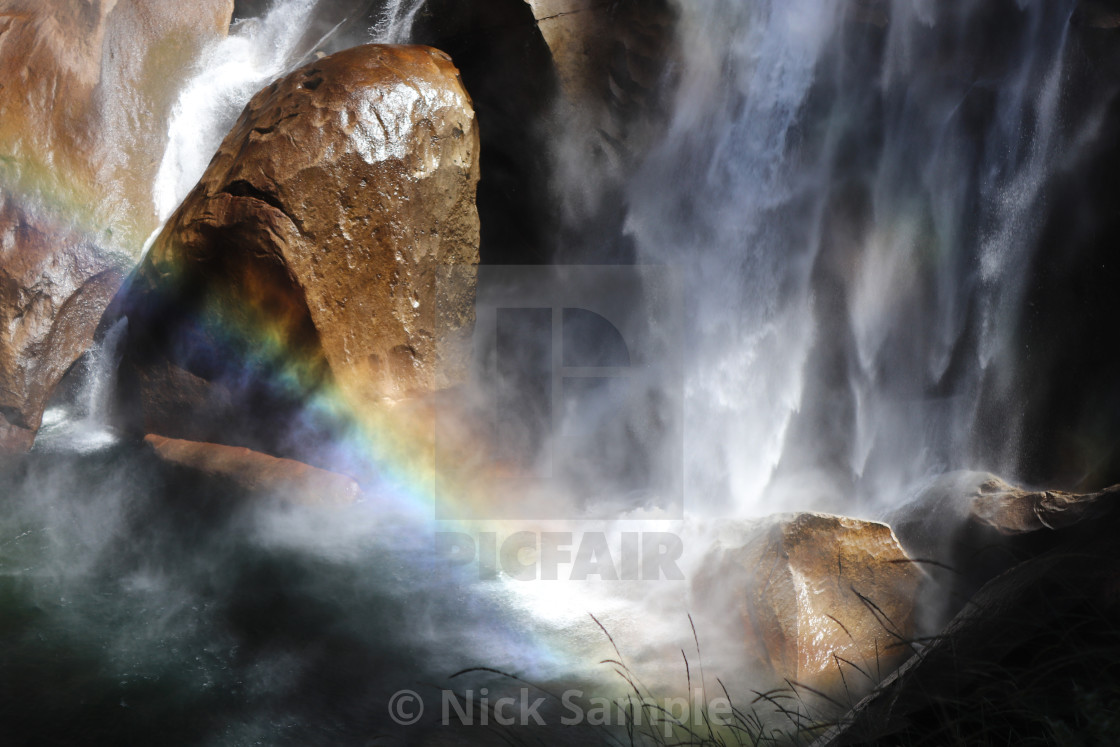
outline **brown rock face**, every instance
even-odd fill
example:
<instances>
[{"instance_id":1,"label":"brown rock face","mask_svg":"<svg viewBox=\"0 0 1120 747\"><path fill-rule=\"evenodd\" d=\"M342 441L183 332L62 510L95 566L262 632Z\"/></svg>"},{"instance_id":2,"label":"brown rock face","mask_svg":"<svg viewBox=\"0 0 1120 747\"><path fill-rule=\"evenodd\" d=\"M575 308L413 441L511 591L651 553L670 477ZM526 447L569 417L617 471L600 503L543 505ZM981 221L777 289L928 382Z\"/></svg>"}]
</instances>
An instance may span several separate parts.
<instances>
[{"instance_id":1,"label":"brown rock face","mask_svg":"<svg viewBox=\"0 0 1120 747\"><path fill-rule=\"evenodd\" d=\"M707 616L739 621L749 649L780 677L825 690L868 688L912 653L907 643L915 635L915 606L922 571L910 561L887 525L842 517L808 513L775 519L742 546L715 548L706 561L703 575L694 582L695 605Z\"/></svg>"},{"instance_id":2,"label":"brown rock face","mask_svg":"<svg viewBox=\"0 0 1120 747\"><path fill-rule=\"evenodd\" d=\"M168 114L178 87L190 72L190 63L205 42L225 35L232 10L231 0L167 3L151 0L69 2L46 0L0 0L0 321L0 449L9 451L29 448L38 427L46 399L70 364L87 348L97 321L157 220L149 189L165 144Z\"/></svg>"},{"instance_id":3,"label":"brown rock face","mask_svg":"<svg viewBox=\"0 0 1120 747\"><path fill-rule=\"evenodd\" d=\"M101 314L119 288L124 276L124 270L72 229L44 219L20 207L14 200L0 193L0 320L6 333L0 344L0 451L22 451L30 447L51 391L77 357L89 346Z\"/></svg>"},{"instance_id":4,"label":"brown rock face","mask_svg":"<svg viewBox=\"0 0 1120 747\"><path fill-rule=\"evenodd\" d=\"M1077 494L1054 490L1033 491L1013 486L990 474L977 485L974 493L968 497L971 503L970 520L978 524L987 526L1003 535L1014 535L1046 530L1059 530L1114 509L1120 496L1120 486L1089 494Z\"/></svg>"},{"instance_id":5,"label":"brown rock face","mask_svg":"<svg viewBox=\"0 0 1120 747\"><path fill-rule=\"evenodd\" d=\"M431 48L366 45L319 59L267 87L252 99L201 180L166 225L113 313L129 316L130 330L121 377L122 392L148 431L203 440L242 443L279 451L274 432L238 433L238 426L278 412L269 402L297 402L315 391L331 391L354 409L445 388L464 375L469 353L479 229L475 201L479 136L470 100L449 57Z\"/></svg>"},{"instance_id":6,"label":"brown rock face","mask_svg":"<svg viewBox=\"0 0 1120 747\"><path fill-rule=\"evenodd\" d=\"M188 469L204 477L227 481L256 498L279 500L308 505L336 506L352 504L360 495L360 488L352 478L288 459L281 459L242 448L195 442L148 435L144 441L162 461L178 467Z\"/></svg>"},{"instance_id":7,"label":"brown rock face","mask_svg":"<svg viewBox=\"0 0 1120 747\"><path fill-rule=\"evenodd\" d=\"M613 103L624 107L656 88L671 38L674 17L669 5L663 2L604 2L600 0L526 0L550 49L562 89L575 102L608 106Z\"/></svg>"}]
</instances>

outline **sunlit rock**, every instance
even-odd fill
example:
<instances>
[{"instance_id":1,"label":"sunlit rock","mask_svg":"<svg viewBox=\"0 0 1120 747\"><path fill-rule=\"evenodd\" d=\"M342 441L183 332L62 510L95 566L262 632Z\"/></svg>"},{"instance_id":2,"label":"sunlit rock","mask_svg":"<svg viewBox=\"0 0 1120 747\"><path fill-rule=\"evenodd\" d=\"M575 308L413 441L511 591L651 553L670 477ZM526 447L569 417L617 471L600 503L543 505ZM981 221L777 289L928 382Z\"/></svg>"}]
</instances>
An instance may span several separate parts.
<instances>
[{"instance_id":1,"label":"sunlit rock","mask_svg":"<svg viewBox=\"0 0 1120 747\"><path fill-rule=\"evenodd\" d=\"M281 411L316 396L343 414L446 388L465 376L471 331L479 228L474 196L479 173L478 134L471 102L449 57L431 48L366 45L311 62L254 96L200 181L166 225L112 313L131 320L120 377L122 401L146 432L253 446L284 454Z\"/></svg>"},{"instance_id":2,"label":"sunlit rock","mask_svg":"<svg viewBox=\"0 0 1120 747\"><path fill-rule=\"evenodd\" d=\"M740 544L719 544L711 551L693 584L693 606L698 619L724 625L741 634L748 655L753 655L781 678L827 691L855 693L867 689L908 657L915 634L917 593L923 574L902 549L890 528L884 524L822 514L805 513L767 519Z\"/></svg>"},{"instance_id":3,"label":"sunlit rock","mask_svg":"<svg viewBox=\"0 0 1120 747\"><path fill-rule=\"evenodd\" d=\"M166 142L167 120L178 85L190 74L192 62L205 42L222 37L228 29L233 0L168 3L152 0L121 0L117 2L57 2L49 0L5 0L0 3L0 322L0 449L18 451L29 447L39 426L46 398L70 365L88 347L96 323L157 220L149 189Z\"/></svg>"},{"instance_id":4,"label":"sunlit rock","mask_svg":"<svg viewBox=\"0 0 1120 747\"><path fill-rule=\"evenodd\" d=\"M88 348L101 315L122 282L125 272L120 261L113 261L76 230L17 204L16 200L0 193L0 326L5 332L0 341L0 450L18 452L29 448L39 427L47 399L70 365Z\"/></svg>"},{"instance_id":5,"label":"sunlit rock","mask_svg":"<svg viewBox=\"0 0 1120 747\"><path fill-rule=\"evenodd\" d=\"M360 487L352 478L292 460L277 458L241 447L235 447L167 438L149 434L144 441L161 461L190 471L202 477L224 481L247 493L249 497L308 505L335 506L347 505L356 501L361 494Z\"/></svg>"}]
</instances>

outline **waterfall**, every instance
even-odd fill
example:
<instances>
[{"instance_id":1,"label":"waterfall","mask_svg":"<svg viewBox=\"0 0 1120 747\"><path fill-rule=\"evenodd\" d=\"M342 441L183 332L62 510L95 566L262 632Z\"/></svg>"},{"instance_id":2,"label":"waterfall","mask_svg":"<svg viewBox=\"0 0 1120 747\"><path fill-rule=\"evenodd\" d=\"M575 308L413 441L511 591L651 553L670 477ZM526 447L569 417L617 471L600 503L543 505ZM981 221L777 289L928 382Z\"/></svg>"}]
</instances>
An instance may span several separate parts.
<instances>
[{"instance_id":1,"label":"waterfall","mask_svg":"<svg viewBox=\"0 0 1120 747\"><path fill-rule=\"evenodd\" d=\"M418 11L423 7L425 0L388 0L377 23L370 30L370 40L380 43L407 43L412 27L413 21Z\"/></svg>"},{"instance_id":2,"label":"waterfall","mask_svg":"<svg viewBox=\"0 0 1120 747\"><path fill-rule=\"evenodd\" d=\"M1074 3L954 3L951 7L905 0L864 6L837 2L699 0L679 3L682 65L664 140L647 155L629 190L628 230L638 243L639 261L676 266L685 280L694 324L686 336L686 490L690 509L716 495L717 508L753 513L810 506L855 511L855 500L872 505L900 500L907 485L927 474L967 467L1014 469L1015 429L1011 414L998 449L978 447L975 440L983 402L1009 396L1014 318L1039 229L1037 215L1048 179L1080 135L1060 127L1065 39Z\"/></svg>"},{"instance_id":3,"label":"waterfall","mask_svg":"<svg viewBox=\"0 0 1120 747\"><path fill-rule=\"evenodd\" d=\"M100 342L95 344L88 354L87 377L80 399L85 411L85 421L100 426L106 425L109 414L109 403L113 390L120 358L121 345L127 333L128 319L120 319L111 326Z\"/></svg>"},{"instance_id":4,"label":"waterfall","mask_svg":"<svg viewBox=\"0 0 1120 747\"><path fill-rule=\"evenodd\" d=\"M237 20L227 38L207 48L181 92L168 123L168 145L152 190L163 221L202 176L210 159L254 92L315 55L365 41L409 42L414 20L432 21L433 36L460 45L463 77L490 132L540 131L558 155L595 155L545 174L545 168L495 169L484 149L481 178L515 193L553 191L542 203L582 206L601 198L620 221L569 217L557 233L582 247L608 247L591 261L632 257L648 274L649 304L676 306L679 285L682 323L684 515L603 496L608 518L526 518L512 514L531 500L509 458L477 480L514 483L508 516L453 523L431 505L429 475L411 475L411 459L362 481L363 499L348 508L251 501L218 469L243 458L248 481L278 460L199 443L197 463L175 461L138 437L116 434L109 425L110 392L144 380L140 365L115 380L128 319L115 323L70 372L27 457L0 461L0 602L4 605L5 728L24 741L69 743L82 736L109 743L468 743L473 737L551 740L559 715L555 694L547 730L448 730L448 694L490 693L474 712L501 717L501 697L519 690L519 702L579 685L588 695L703 695L718 688L744 708L773 700L780 719L795 720L803 703L797 682L785 680L800 705L767 688L776 651L749 610L745 587L723 570L710 575L717 625L705 625L702 571L720 545L769 573L771 556L737 551L771 513L813 509L880 518L930 478L955 469L992 469L1014 481L1027 418L1020 375L1026 367L1020 325L1040 271L1034 264L1053 247L1046 226L1057 185L1083 178L1115 89L1078 88L1076 32L1069 25L1080 0L662 0L675 6L676 41L667 54L663 119L642 120L640 135L536 121L542 109L507 83L504 55L539 30L421 0L275 0L257 17ZM565 323L587 310L528 292L512 309L549 344L540 375L578 472L598 458L647 474L662 465L635 458L639 437L673 430L655 417L669 399L655 360L629 356L581 363ZM382 425L326 445L339 448L335 467L384 447L399 422L419 430L431 412L458 397L450 414L466 421L477 404L458 387L396 406ZM587 405L560 397L557 370L569 369L594 394L593 378L642 385L642 415L609 432L603 448L590 434L616 415L606 394ZM612 75L595 95L615 125L654 98L656 75ZM842 579L848 550L798 579L798 595ZM676 539L682 574L646 578L647 559L676 561L642 535ZM1114 182L1069 222L1089 222L1106 244L1120 228L1093 212L1113 196ZM567 743L635 742L631 720L614 731L566 732ZM642 1L580 4L604 29ZM612 37L609 56L617 69L649 61ZM817 616L778 610L807 638L829 623ZM524 214L503 232L517 235L503 258L545 232L521 231ZM484 451L483 415L456 434ZM564 576L577 561L612 569L612 552L621 572ZM165 385L197 387L190 363L170 373ZM401 695L427 698L429 711L390 710ZM658 342L677 333L673 324L642 316ZM1088 688L1076 699L1094 707L1115 694ZM1078 589L1059 604L1081 626ZM362 301L305 294L308 307ZM979 606L977 640L999 621ZM386 219L406 223L423 201L407 196L408 208ZM163 421L194 415L192 393ZM573 499L564 485L547 494L548 508ZM473 480L440 479L472 499ZM598 355L596 332L571 332ZM536 199L484 205L490 215ZM362 217L365 234L376 237L384 224ZM473 449L465 449L463 474L473 479ZM645 311L627 292L610 300ZM774 607L798 605L776 590ZM541 575L518 579L514 563Z\"/></svg>"},{"instance_id":5,"label":"waterfall","mask_svg":"<svg viewBox=\"0 0 1120 747\"><path fill-rule=\"evenodd\" d=\"M121 345L127 333L127 318L114 323L100 340L94 344L78 364L76 393L71 404L52 407L44 413L43 423L35 444L36 451L71 451L80 453L96 451L116 443L117 437L109 422L110 413L109 408L121 354Z\"/></svg>"}]
</instances>

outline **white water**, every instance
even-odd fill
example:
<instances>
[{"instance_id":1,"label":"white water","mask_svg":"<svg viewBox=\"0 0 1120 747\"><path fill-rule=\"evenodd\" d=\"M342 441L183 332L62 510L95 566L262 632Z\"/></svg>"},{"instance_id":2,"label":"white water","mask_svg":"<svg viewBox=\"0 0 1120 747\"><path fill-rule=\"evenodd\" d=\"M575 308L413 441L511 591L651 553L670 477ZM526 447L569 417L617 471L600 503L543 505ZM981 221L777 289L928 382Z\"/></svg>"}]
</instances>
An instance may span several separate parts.
<instances>
[{"instance_id":1,"label":"white water","mask_svg":"<svg viewBox=\"0 0 1120 747\"><path fill-rule=\"evenodd\" d=\"M205 51L198 62L198 72L185 86L172 111L168 134L170 139L152 190L161 222L166 220L202 175L210 159L252 95L284 72L291 63L318 0L277 0L264 18L243 20L235 25L228 36Z\"/></svg>"},{"instance_id":2,"label":"white water","mask_svg":"<svg viewBox=\"0 0 1120 747\"><path fill-rule=\"evenodd\" d=\"M685 277L694 325L685 343L687 507L746 515L817 506L854 513L902 500L909 486L922 475L967 467L1013 470L1017 430L1009 412L1000 458L981 457L973 441L982 398L1006 396L1011 362L1008 357L1023 278L1035 248L1041 191L1078 136L1058 130L1065 38L1073 3L1021 4L1020 12L1001 10L1006 39L984 39L985 2L945 5L892 1L881 64L872 62L873 24L841 20L848 3L795 0L743 3L732 0L680 1L683 60L668 135L649 156L630 189L629 223L642 261L675 265Z\"/></svg>"},{"instance_id":3,"label":"white water","mask_svg":"<svg viewBox=\"0 0 1120 747\"><path fill-rule=\"evenodd\" d=\"M370 41L380 43L403 43L407 41L412 28L413 21L417 13L423 6L425 0L388 0L379 20L370 30Z\"/></svg>"},{"instance_id":4,"label":"white water","mask_svg":"<svg viewBox=\"0 0 1120 747\"><path fill-rule=\"evenodd\" d=\"M39 451L70 451L78 453L91 453L118 443L118 436L109 423L109 404L120 360L121 346L127 332L127 319L120 319L108 330L103 338L90 349L84 360L80 387L74 402L69 406L60 405L48 409L44 414L42 425L36 439L35 448Z\"/></svg>"},{"instance_id":5,"label":"white water","mask_svg":"<svg viewBox=\"0 0 1120 747\"><path fill-rule=\"evenodd\" d=\"M276 0L263 17L240 20L234 25L228 37L212 45L199 59L197 72L186 84L172 111L168 134L170 139L152 190L161 222L167 219L202 175L211 158L249 100L255 93L299 63L304 55L314 51L301 44L322 0ZM395 43L407 40L415 14L423 4L422 0L391 0L382 11L366 42Z\"/></svg>"},{"instance_id":6,"label":"white water","mask_svg":"<svg viewBox=\"0 0 1120 747\"><path fill-rule=\"evenodd\" d=\"M709 501L726 511L736 503L753 510L781 454L785 429L802 393L802 370L813 331L808 277L817 249L816 225L821 199L813 191L823 179L823 166L788 164L792 133L835 21L834 4L797 0L771 3L700 2L682 4L681 44L687 55L669 132L634 183L629 228L638 242L642 261L673 265L683 272L695 326L689 330L686 346L685 422L686 504L692 510ZM789 225L780 211L800 200L808 200L798 225Z\"/></svg>"}]
</instances>

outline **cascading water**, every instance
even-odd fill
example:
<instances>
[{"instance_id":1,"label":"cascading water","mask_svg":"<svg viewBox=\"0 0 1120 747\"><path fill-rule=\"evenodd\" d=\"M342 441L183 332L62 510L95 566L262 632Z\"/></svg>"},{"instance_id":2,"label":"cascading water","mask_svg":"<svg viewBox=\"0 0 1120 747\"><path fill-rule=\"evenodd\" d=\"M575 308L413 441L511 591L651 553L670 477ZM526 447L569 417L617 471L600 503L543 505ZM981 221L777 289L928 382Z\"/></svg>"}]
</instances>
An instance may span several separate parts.
<instances>
[{"instance_id":1,"label":"cascading water","mask_svg":"<svg viewBox=\"0 0 1120 747\"><path fill-rule=\"evenodd\" d=\"M199 60L199 73L186 84L174 108L168 132L168 145L154 185L153 194L160 219L166 220L202 175L206 165L243 108L254 93L289 67L295 55L304 51L299 46L318 0L279 0L263 18L243 20L232 29L228 37L207 50Z\"/></svg>"},{"instance_id":2,"label":"cascading water","mask_svg":"<svg viewBox=\"0 0 1120 747\"><path fill-rule=\"evenodd\" d=\"M424 4L424 0L390 0L381 12L381 16L377 23L370 29L370 41L381 43L402 43L407 41L415 16Z\"/></svg>"},{"instance_id":3,"label":"cascading water","mask_svg":"<svg viewBox=\"0 0 1120 747\"><path fill-rule=\"evenodd\" d=\"M712 1L680 3L684 58L669 131L646 160L630 192L629 229L637 240L640 260L680 267L697 321L688 338L686 461L691 496L720 495L719 511L756 513L817 506L852 512L855 498L874 505L898 502L917 478L949 469L980 467L1013 470L1017 436L1010 412L1000 450L978 451L975 443L982 400L1008 396L1015 317L1039 227L1038 212L1048 178L1084 132L1062 130L1058 111L1072 2L992 8L990 3L880 3L873 8L890 22L882 30L854 4L785 2L737 3ZM1001 22L997 45L982 32Z\"/></svg>"},{"instance_id":4,"label":"cascading water","mask_svg":"<svg viewBox=\"0 0 1120 747\"><path fill-rule=\"evenodd\" d=\"M781 453L784 431L801 395L801 373L812 332L808 279L817 250L823 162L790 164L804 105L835 21L832 3L711 3L683 4L681 30L686 59L672 121L663 143L650 156L634 185L628 227L636 238L641 260L680 267L686 278L686 296L694 305L697 325L688 330L685 418L686 490L690 495L715 496L725 512L737 502L754 509Z\"/></svg>"},{"instance_id":5,"label":"cascading water","mask_svg":"<svg viewBox=\"0 0 1120 747\"><path fill-rule=\"evenodd\" d=\"M113 324L100 342L94 345L81 362L81 370L76 374L80 382L74 400L69 406L61 405L48 409L44 416L44 422L36 443L37 450L96 450L108 447L115 443L116 439L109 422L109 406L120 360L120 348L122 340L127 333L127 320L123 319Z\"/></svg>"}]
</instances>

